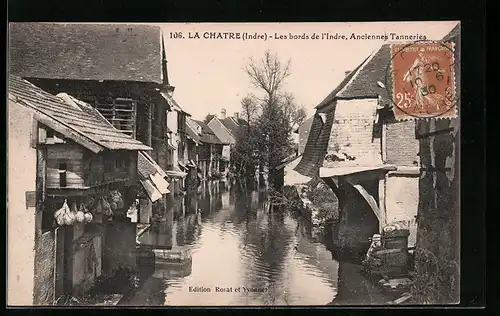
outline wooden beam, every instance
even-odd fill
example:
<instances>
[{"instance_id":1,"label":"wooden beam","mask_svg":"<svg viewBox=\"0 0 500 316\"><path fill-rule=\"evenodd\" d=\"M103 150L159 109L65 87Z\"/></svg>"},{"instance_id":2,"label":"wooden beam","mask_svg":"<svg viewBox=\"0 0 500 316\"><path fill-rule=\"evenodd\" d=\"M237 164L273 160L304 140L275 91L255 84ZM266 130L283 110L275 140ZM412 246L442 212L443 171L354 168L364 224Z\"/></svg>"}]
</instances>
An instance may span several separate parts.
<instances>
[{"instance_id":1,"label":"wooden beam","mask_svg":"<svg viewBox=\"0 0 500 316\"><path fill-rule=\"evenodd\" d=\"M337 197L340 197L340 191L339 187L338 182L335 182L334 178L328 177L330 178L322 178L325 182L332 190Z\"/></svg>"},{"instance_id":2,"label":"wooden beam","mask_svg":"<svg viewBox=\"0 0 500 316\"><path fill-rule=\"evenodd\" d=\"M366 190L362 185L358 184L357 184L350 179L346 177L346 181L354 187L361 195L366 201L369 205L379 221L379 223L384 223L384 218L382 213L378 206L376 201L372 195L366 191Z\"/></svg>"},{"instance_id":3,"label":"wooden beam","mask_svg":"<svg viewBox=\"0 0 500 316\"><path fill-rule=\"evenodd\" d=\"M62 134L66 137L74 141L95 153L98 153L105 148L84 136L80 134L64 124L58 121L44 113L36 111L34 115L35 119L39 122L49 127Z\"/></svg>"},{"instance_id":4,"label":"wooden beam","mask_svg":"<svg viewBox=\"0 0 500 316\"><path fill-rule=\"evenodd\" d=\"M380 214L382 215L383 221L379 221L380 226L379 224L380 234L382 231L383 225L385 225L387 221L386 203L386 177L385 175L381 175L379 181L379 185L378 189L379 193L379 204Z\"/></svg>"},{"instance_id":5,"label":"wooden beam","mask_svg":"<svg viewBox=\"0 0 500 316\"><path fill-rule=\"evenodd\" d=\"M92 194L97 194L105 192L116 189L120 189L126 186L130 186L136 183L128 179L120 179L109 182L103 183L95 186L78 188L47 188L47 196L55 197L62 196L86 196Z\"/></svg>"},{"instance_id":6,"label":"wooden beam","mask_svg":"<svg viewBox=\"0 0 500 316\"><path fill-rule=\"evenodd\" d=\"M147 104L147 109L146 107L147 114L146 112L147 118L146 116L147 123L145 135L146 137L146 145L152 147L152 106L151 104Z\"/></svg>"},{"instance_id":7,"label":"wooden beam","mask_svg":"<svg viewBox=\"0 0 500 316\"><path fill-rule=\"evenodd\" d=\"M36 212L42 212L44 208L44 202L46 198L46 170L47 156L47 152L46 148L42 147L38 147L36 151L37 155L36 168L36 190L35 194Z\"/></svg>"}]
</instances>

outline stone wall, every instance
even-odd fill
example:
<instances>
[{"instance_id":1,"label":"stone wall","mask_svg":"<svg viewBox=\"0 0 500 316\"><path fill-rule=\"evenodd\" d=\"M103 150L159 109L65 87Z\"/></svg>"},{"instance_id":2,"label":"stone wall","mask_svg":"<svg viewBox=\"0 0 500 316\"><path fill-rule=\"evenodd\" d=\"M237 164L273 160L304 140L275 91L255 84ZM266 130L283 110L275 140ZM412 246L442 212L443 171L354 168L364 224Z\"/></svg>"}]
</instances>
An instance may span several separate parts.
<instances>
[{"instance_id":1,"label":"stone wall","mask_svg":"<svg viewBox=\"0 0 500 316\"><path fill-rule=\"evenodd\" d=\"M54 231L48 231L48 232L41 234L38 240L36 249L35 250L35 264L34 273L35 277L34 298L34 305L53 305L55 298L54 288L55 280L54 268L55 266L55 235Z\"/></svg>"},{"instance_id":2,"label":"stone wall","mask_svg":"<svg viewBox=\"0 0 500 316\"><path fill-rule=\"evenodd\" d=\"M340 213L338 225L334 225L333 240L334 247L342 251L349 251L353 253L362 252L367 250L369 246L369 239L374 234L379 232L379 223L377 218L370 206L358 192L350 184L344 183L339 186L339 201ZM373 185L366 183L362 183L369 193L373 193L378 182L373 181Z\"/></svg>"},{"instance_id":3,"label":"stone wall","mask_svg":"<svg viewBox=\"0 0 500 316\"><path fill-rule=\"evenodd\" d=\"M403 223L410 231L410 235L408 239L408 247L414 247L416 243L417 226L416 217L418 209L419 190L419 179L418 175L405 175L394 173L390 173L386 179L386 192L387 196L385 204L387 224L396 222Z\"/></svg>"},{"instance_id":4,"label":"stone wall","mask_svg":"<svg viewBox=\"0 0 500 316\"><path fill-rule=\"evenodd\" d=\"M382 163L381 150L381 136L378 130L379 126L374 124L377 99L363 99L359 100L339 100L336 106L334 119L328 146L328 154L335 153L346 153L354 159L347 161L325 161L322 167L331 168L342 166L348 166L352 165L357 166L376 165Z\"/></svg>"},{"instance_id":5,"label":"stone wall","mask_svg":"<svg viewBox=\"0 0 500 316\"><path fill-rule=\"evenodd\" d=\"M419 153L419 142L415 135L415 120L408 120L410 121L395 122L389 123L385 125L386 131L386 156L387 154L386 162L390 164L394 164L398 166L417 166L419 163L418 151Z\"/></svg>"}]
</instances>

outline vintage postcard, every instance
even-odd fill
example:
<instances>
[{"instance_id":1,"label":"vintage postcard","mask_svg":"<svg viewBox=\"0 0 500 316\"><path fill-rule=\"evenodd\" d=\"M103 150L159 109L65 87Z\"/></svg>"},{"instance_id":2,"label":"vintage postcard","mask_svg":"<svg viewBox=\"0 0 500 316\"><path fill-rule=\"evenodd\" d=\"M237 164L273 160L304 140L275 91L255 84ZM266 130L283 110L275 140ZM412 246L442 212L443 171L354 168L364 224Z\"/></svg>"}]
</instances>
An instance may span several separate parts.
<instances>
[{"instance_id":1,"label":"vintage postcard","mask_svg":"<svg viewBox=\"0 0 500 316\"><path fill-rule=\"evenodd\" d=\"M8 306L317 306L458 304L460 294L459 164L460 132L460 23L456 21L397 22L309 23L9 23L8 122Z\"/></svg>"}]
</instances>

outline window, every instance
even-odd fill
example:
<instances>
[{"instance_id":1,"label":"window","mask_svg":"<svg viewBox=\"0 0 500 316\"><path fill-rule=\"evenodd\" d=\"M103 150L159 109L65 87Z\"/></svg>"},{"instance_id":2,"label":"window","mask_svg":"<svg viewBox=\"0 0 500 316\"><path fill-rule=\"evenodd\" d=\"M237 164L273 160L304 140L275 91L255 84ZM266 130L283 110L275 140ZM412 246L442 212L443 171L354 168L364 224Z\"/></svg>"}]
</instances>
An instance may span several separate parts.
<instances>
[{"instance_id":1,"label":"window","mask_svg":"<svg viewBox=\"0 0 500 316\"><path fill-rule=\"evenodd\" d=\"M136 106L137 102L135 100L123 98L116 98L114 99L108 100L104 103L96 103L96 109L116 128L128 135L135 137L136 131Z\"/></svg>"},{"instance_id":2,"label":"window","mask_svg":"<svg viewBox=\"0 0 500 316\"><path fill-rule=\"evenodd\" d=\"M121 156L122 155L117 155L116 162L115 160L116 168L117 169L125 169L126 167L126 161L125 157Z\"/></svg>"},{"instance_id":3,"label":"window","mask_svg":"<svg viewBox=\"0 0 500 316\"><path fill-rule=\"evenodd\" d=\"M59 179L60 187L66 187L67 185L67 164L65 163L60 163L59 166Z\"/></svg>"}]
</instances>

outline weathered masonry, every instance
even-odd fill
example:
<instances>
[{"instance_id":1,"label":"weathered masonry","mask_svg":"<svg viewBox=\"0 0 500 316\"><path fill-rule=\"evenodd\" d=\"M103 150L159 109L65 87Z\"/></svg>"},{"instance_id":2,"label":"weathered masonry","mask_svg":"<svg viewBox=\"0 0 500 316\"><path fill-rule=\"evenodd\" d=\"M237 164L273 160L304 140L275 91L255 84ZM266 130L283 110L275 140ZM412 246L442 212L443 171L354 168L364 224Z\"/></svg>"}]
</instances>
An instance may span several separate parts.
<instances>
[{"instance_id":1,"label":"weathered masonry","mask_svg":"<svg viewBox=\"0 0 500 316\"><path fill-rule=\"evenodd\" d=\"M319 176L329 185L339 198L340 216L340 223L333 236L335 245L340 251L345 250L364 253L369 245L369 238L375 233L379 233L385 224L399 222L410 229L409 247L414 246L416 241L416 218L418 206L419 176L419 146L415 134L415 121L397 122L394 117L386 90L377 82L384 82L386 66L390 61L390 49L388 45L384 45L345 77L341 84L317 106L303 157L296 170L306 176Z\"/></svg>"}]
</instances>

